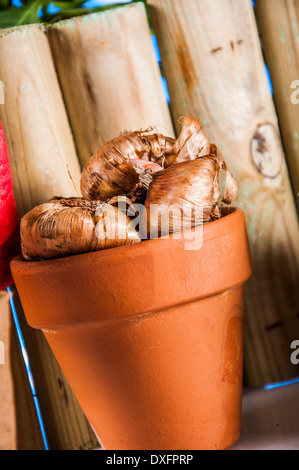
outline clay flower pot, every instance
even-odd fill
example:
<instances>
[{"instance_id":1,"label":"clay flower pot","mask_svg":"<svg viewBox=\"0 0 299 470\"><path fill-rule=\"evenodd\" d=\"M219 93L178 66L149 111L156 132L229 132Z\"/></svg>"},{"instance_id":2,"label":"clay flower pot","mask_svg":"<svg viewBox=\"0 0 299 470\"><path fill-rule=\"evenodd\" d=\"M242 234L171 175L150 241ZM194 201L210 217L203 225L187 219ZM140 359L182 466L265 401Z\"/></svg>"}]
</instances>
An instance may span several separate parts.
<instances>
[{"instance_id":1,"label":"clay flower pot","mask_svg":"<svg viewBox=\"0 0 299 470\"><path fill-rule=\"evenodd\" d=\"M145 241L139 244L53 260L25 262L20 258L13 260L11 266L14 279L29 325L43 331L87 417L106 450L170 450L229 449L239 438L241 419L243 344L243 284L250 277L252 270L243 212L237 209L226 216L203 227L203 246L198 250L185 250L183 239L157 239Z\"/></svg>"}]
</instances>

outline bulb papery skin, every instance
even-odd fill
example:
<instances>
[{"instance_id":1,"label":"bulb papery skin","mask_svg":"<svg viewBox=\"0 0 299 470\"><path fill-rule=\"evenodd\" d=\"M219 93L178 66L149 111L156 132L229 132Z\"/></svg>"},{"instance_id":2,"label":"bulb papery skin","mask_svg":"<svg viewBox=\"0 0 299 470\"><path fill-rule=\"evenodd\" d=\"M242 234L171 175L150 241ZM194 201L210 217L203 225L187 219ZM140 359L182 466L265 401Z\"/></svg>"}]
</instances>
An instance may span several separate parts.
<instances>
[{"instance_id":1,"label":"bulb papery skin","mask_svg":"<svg viewBox=\"0 0 299 470\"><path fill-rule=\"evenodd\" d=\"M201 224L206 223L219 217L219 212L217 204L220 196L220 187L219 180L220 166L216 157L212 156L207 156L186 162L178 163L160 172L153 175L153 181L149 188L145 204L145 212L147 227L147 234L150 239L150 233L155 233L159 236L161 236L189 229Z\"/></svg>"},{"instance_id":2,"label":"bulb papery skin","mask_svg":"<svg viewBox=\"0 0 299 470\"><path fill-rule=\"evenodd\" d=\"M176 141L175 150L177 155L174 163L179 163L197 159L202 156L206 156L210 154L210 144L207 136L205 132L199 119L194 118L187 114L184 118L181 131Z\"/></svg>"},{"instance_id":3,"label":"bulb papery skin","mask_svg":"<svg viewBox=\"0 0 299 470\"><path fill-rule=\"evenodd\" d=\"M130 195L134 200L134 191L139 187L140 179L140 175L135 169L133 165L128 162L131 160L144 160L159 164L164 167L167 162L167 158L173 159L175 143L175 139L158 134L150 134L148 135L141 131L136 131L123 135L119 136L107 142L102 146L98 150L90 159L83 169L81 179L81 192L84 198L89 201L96 200L106 202L115 196L122 195Z\"/></svg>"},{"instance_id":4,"label":"bulb papery skin","mask_svg":"<svg viewBox=\"0 0 299 470\"><path fill-rule=\"evenodd\" d=\"M216 144L211 144L210 149L211 155L215 155L218 160L220 165L220 168L226 172L224 189L222 197L223 202L229 205L236 199L238 192L238 186L237 182L230 171L225 162L222 154Z\"/></svg>"},{"instance_id":5,"label":"bulb papery skin","mask_svg":"<svg viewBox=\"0 0 299 470\"><path fill-rule=\"evenodd\" d=\"M81 198L71 198L67 199L57 198L34 208L21 219L21 245L23 258L27 260L36 260L56 258L106 249L129 244L141 242L138 233L130 226L131 220L122 214L114 207L110 213L107 209L98 214L98 203L85 201Z\"/></svg>"},{"instance_id":6,"label":"bulb papery skin","mask_svg":"<svg viewBox=\"0 0 299 470\"><path fill-rule=\"evenodd\" d=\"M154 238L188 230L212 221L221 217L221 203L231 204L237 196L238 186L217 145L209 142L200 120L187 114L183 119L181 132L176 139L152 132L152 128L142 131L127 132L110 140L100 147L83 168L81 178L81 191L83 198L55 198L33 209L21 219L21 246L24 259L29 260L49 259L102 250L137 243L149 238ZM225 181L222 192L220 181L222 171L225 172Z\"/></svg>"},{"instance_id":7,"label":"bulb papery skin","mask_svg":"<svg viewBox=\"0 0 299 470\"><path fill-rule=\"evenodd\" d=\"M177 139L157 134L152 134L145 131L137 131L123 134L105 143L90 159L83 169L81 179L81 192L84 198L89 201L98 200L102 202L107 202L115 196L128 196L134 201L144 201L151 179L147 177L149 173L154 173L162 168L166 169L180 163L196 160L203 157L213 156L217 158L221 169L226 170L226 181L222 202L230 204L237 195L237 185L232 175L229 171L219 150L215 144L210 144L200 120L187 114L184 117L180 134ZM149 162L147 166L144 162Z\"/></svg>"},{"instance_id":8,"label":"bulb papery skin","mask_svg":"<svg viewBox=\"0 0 299 470\"><path fill-rule=\"evenodd\" d=\"M129 158L128 163L132 165L137 172L141 173L145 170L149 172L150 173L157 173L155 172L160 171L163 169L159 164L149 161L141 159L130 159Z\"/></svg>"}]
</instances>

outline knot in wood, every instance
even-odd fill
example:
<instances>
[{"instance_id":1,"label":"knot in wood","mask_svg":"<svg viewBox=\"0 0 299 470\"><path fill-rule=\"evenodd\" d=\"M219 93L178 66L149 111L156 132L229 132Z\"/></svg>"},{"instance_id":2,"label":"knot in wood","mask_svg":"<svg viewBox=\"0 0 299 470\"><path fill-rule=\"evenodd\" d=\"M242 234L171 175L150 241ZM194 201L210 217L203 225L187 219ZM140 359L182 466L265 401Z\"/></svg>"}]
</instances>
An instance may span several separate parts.
<instances>
[{"instance_id":1,"label":"knot in wood","mask_svg":"<svg viewBox=\"0 0 299 470\"><path fill-rule=\"evenodd\" d=\"M251 142L251 149L253 161L258 171L264 176L270 178L276 178L280 173L283 159L281 143L278 131L272 124L268 123L259 126L254 135Z\"/></svg>"}]
</instances>

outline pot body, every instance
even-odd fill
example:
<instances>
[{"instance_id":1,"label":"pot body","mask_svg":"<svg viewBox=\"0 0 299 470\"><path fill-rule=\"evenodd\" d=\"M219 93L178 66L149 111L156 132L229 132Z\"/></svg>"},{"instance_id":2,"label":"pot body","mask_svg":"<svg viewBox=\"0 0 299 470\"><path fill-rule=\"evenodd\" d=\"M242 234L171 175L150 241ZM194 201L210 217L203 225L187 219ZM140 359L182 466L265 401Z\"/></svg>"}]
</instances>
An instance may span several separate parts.
<instances>
[{"instance_id":1,"label":"pot body","mask_svg":"<svg viewBox=\"0 0 299 470\"><path fill-rule=\"evenodd\" d=\"M203 227L203 244L199 250L186 250L183 239L176 238L149 240L136 245L54 260L35 262L25 262L18 258L12 262L11 268L28 323L33 327L42 329L78 400L105 449L110 450L167 450L228 449L238 440L241 424L243 346L243 285L252 272L244 215L240 210L235 210L228 215Z\"/></svg>"}]
</instances>

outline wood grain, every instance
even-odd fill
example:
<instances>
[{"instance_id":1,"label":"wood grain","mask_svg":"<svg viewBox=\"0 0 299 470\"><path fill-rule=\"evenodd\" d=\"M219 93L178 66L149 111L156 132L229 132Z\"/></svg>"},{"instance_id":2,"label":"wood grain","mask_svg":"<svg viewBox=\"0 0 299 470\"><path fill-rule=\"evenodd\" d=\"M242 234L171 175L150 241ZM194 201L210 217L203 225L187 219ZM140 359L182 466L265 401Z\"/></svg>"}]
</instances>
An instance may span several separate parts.
<instances>
[{"instance_id":1,"label":"wood grain","mask_svg":"<svg viewBox=\"0 0 299 470\"><path fill-rule=\"evenodd\" d=\"M6 292L0 291L0 400L1 404L0 411L0 450L16 450L17 446L16 413L14 395L14 387L11 370L12 366L10 359L10 353L11 343L10 339L11 331L11 322L9 302L9 296Z\"/></svg>"},{"instance_id":2,"label":"wood grain","mask_svg":"<svg viewBox=\"0 0 299 470\"><path fill-rule=\"evenodd\" d=\"M15 199L20 217L33 207L55 196L75 196L79 194L81 171L60 89L47 38L41 25L30 25L0 31L0 80L4 83L5 101L0 107L0 116L7 142L12 172ZM94 447L97 441L58 364L41 331L30 328L26 322L16 292L15 297L28 350L34 377L40 398L41 409L44 419L50 447L54 450L73 450ZM28 402L24 389L27 377L18 372L13 378L17 388L17 403L24 404L17 411L28 417ZM20 432L17 437L18 445L27 449L31 444L26 438L26 428L22 419L19 426ZM11 354L20 359L20 351L16 340ZM15 366L21 371L24 366L18 359Z\"/></svg>"},{"instance_id":3,"label":"wood grain","mask_svg":"<svg viewBox=\"0 0 299 470\"><path fill-rule=\"evenodd\" d=\"M48 36L73 130L82 167L102 144L126 131L145 129L151 126L156 130L168 136L173 136L173 129L168 107L163 94L160 71L154 54L149 27L143 3L126 6L103 12L88 15L59 22L48 29Z\"/></svg>"},{"instance_id":4,"label":"wood grain","mask_svg":"<svg viewBox=\"0 0 299 470\"><path fill-rule=\"evenodd\" d=\"M78 195L74 185L80 190L80 168L60 89L47 40L41 25L30 25L0 31L0 80L4 83L5 103L0 106L0 116L7 142L13 178L15 199L20 216L39 204L54 196L69 196Z\"/></svg>"},{"instance_id":5,"label":"wood grain","mask_svg":"<svg viewBox=\"0 0 299 470\"><path fill-rule=\"evenodd\" d=\"M240 438L232 450L299 450L299 409L298 405L299 383L296 383L269 390L263 388L245 389L243 395L242 429Z\"/></svg>"},{"instance_id":6,"label":"wood grain","mask_svg":"<svg viewBox=\"0 0 299 470\"><path fill-rule=\"evenodd\" d=\"M187 113L200 118L210 140L218 145L239 184L239 194L236 204L245 211L254 269L254 274L246 286L245 315L245 381L248 387L295 376L299 371L290 361L289 349L291 342L299 336L299 318L298 314L299 296L299 240L298 223L294 201L282 148L277 119L267 79L251 0L216 0L212 2L205 0L150 0L149 5L154 28L160 47L163 71L168 83L171 110L177 134L181 129L180 117Z\"/></svg>"},{"instance_id":7,"label":"wood grain","mask_svg":"<svg viewBox=\"0 0 299 470\"><path fill-rule=\"evenodd\" d=\"M9 294L4 291L0 291L0 343L3 348L4 354L0 361L0 400L1 404L0 411L0 450L43 450L44 448L33 400L33 399L20 350L11 312L9 300Z\"/></svg>"},{"instance_id":8,"label":"wood grain","mask_svg":"<svg viewBox=\"0 0 299 470\"><path fill-rule=\"evenodd\" d=\"M20 301L19 297L15 288L13 286L13 295L29 358L42 413L50 449L51 450L86 450L91 449L99 445L98 441L93 432L79 404L70 387L43 334L39 331L32 328L28 327Z\"/></svg>"},{"instance_id":9,"label":"wood grain","mask_svg":"<svg viewBox=\"0 0 299 470\"><path fill-rule=\"evenodd\" d=\"M261 35L265 59L270 72L274 93L274 99L279 120L280 127L287 160L290 171L290 176L298 204L299 204L299 93L299 6L298 0L256 0L256 13L259 30Z\"/></svg>"}]
</instances>

